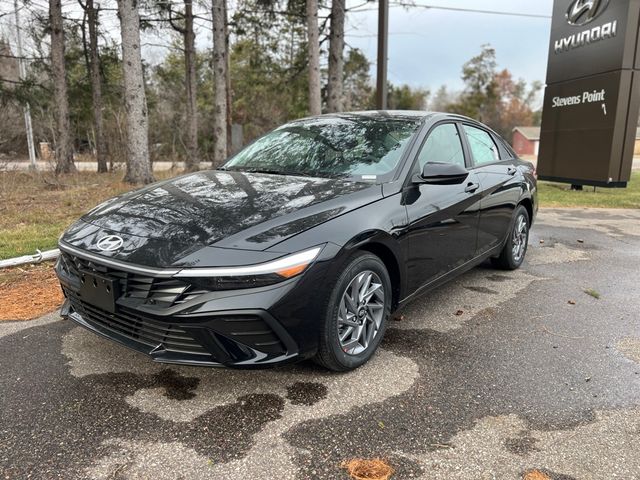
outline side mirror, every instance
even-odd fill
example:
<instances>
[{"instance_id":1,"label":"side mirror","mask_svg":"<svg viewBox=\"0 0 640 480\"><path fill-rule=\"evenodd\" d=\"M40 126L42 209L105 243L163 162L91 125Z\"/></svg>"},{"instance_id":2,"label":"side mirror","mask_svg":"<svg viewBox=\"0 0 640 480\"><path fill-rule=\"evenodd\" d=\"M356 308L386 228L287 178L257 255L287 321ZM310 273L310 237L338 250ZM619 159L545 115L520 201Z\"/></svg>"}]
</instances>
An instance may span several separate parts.
<instances>
[{"instance_id":1,"label":"side mirror","mask_svg":"<svg viewBox=\"0 0 640 480\"><path fill-rule=\"evenodd\" d=\"M436 162L427 162L424 167L422 173L414 177L414 183L421 183L443 185L449 185L460 184L465 181L469 174L466 168L460 165L456 164Z\"/></svg>"}]
</instances>

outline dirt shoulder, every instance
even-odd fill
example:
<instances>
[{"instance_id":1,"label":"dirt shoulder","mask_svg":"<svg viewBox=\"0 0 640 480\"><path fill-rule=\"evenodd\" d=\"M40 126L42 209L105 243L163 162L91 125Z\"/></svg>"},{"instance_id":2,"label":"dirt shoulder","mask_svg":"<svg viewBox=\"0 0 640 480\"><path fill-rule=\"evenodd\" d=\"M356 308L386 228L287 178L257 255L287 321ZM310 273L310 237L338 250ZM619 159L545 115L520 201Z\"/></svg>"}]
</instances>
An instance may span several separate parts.
<instances>
[{"instance_id":1,"label":"dirt shoulder","mask_svg":"<svg viewBox=\"0 0 640 480\"><path fill-rule=\"evenodd\" d=\"M15 320L32 320L57 309L63 303L63 296L53 269L53 262L36 265L0 270L0 321Z\"/></svg>"}]
</instances>

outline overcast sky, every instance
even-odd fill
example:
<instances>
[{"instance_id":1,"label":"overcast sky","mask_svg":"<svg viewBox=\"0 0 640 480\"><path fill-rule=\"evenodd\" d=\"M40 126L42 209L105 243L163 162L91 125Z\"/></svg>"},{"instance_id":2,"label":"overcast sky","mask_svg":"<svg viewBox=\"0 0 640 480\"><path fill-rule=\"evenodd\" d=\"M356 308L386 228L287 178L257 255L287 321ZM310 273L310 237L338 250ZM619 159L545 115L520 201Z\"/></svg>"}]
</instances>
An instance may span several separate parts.
<instances>
[{"instance_id":1,"label":"overcast sky","mask_svg":"<svg viewBox=\"0 0 640 480\"><path fill-rule=\"evenodd\" d=\"M517 77L521 77L528 81L545 80L551 19L529 18L437 10L433 9L392 7L390 11L389 28L389 52L388 79L395 84L406 83L435 90L444 83L452 90L459 90L462 86L460 78L462 64L480 51L481 44L489 43L495 48L500 68L507 68ZM482 0L415 0L416 4L545 15L551 16L553 0ZM374 10L349 14L346 38L348 45L362 49L371 61L376 60L377 3L370 5ZM372 74L375 74L375 62L372 66Z\"/></svg>"}]
</instances>

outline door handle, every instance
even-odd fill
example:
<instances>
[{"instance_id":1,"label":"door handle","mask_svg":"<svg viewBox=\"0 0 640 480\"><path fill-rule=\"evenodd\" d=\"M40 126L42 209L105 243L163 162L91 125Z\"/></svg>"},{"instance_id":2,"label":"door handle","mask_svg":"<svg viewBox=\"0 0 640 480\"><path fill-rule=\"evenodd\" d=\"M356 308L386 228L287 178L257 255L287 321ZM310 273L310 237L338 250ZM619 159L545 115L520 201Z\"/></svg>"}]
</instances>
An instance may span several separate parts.
<instances>
[{"instance_id":1,"label":"door handle","mask_svg":"<svg viewBox=\"0 0 640 480\"><path fill-rule=\"evenodd\" d=\"M515 167L508 167L507 172L508 175L513 176L517 173L517 168Z\"/></svg>"},{"instance_id":2,"label":"door handle","mask_svg":"<svg viewBox=\"0 0 640 480\"><path fill-rule=\"evenodd\" d=\"M469 182L471 183L468 183L465 189L465 192L468 193L473 193L478 190L479 186L480 187L479 183L475 183Z\"/></svg>"}]
</instances>

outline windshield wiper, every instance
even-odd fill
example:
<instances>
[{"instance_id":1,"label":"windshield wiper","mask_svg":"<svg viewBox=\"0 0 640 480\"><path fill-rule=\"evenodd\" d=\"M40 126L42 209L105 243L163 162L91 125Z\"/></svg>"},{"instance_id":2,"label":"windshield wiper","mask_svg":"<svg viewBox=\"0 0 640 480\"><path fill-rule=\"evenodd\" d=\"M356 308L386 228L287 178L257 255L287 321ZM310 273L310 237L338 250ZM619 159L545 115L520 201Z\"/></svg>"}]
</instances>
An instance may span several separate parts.
<instances>
[{"instance_id":1,"label":"windshield wiper","mask_svg":"<svg viewBox=\"0 0 640 480\"><path fill-rule=\"evenodd\" d=\"M306 177L314 177L314 175L303 172L288 170L281 170L262 168L242 168L237 170L240 171L250 173L261 173L265 174L286 175Z\"/></svg>"}]
</instances>

